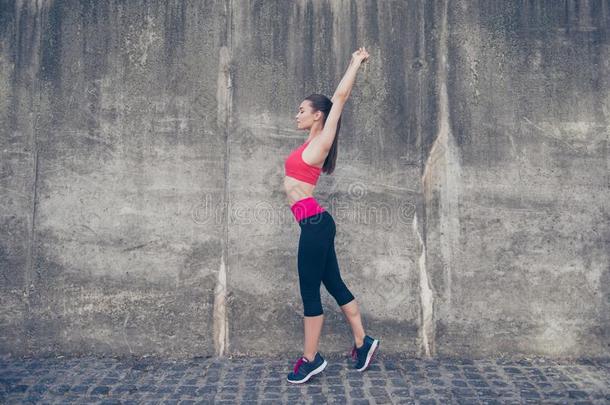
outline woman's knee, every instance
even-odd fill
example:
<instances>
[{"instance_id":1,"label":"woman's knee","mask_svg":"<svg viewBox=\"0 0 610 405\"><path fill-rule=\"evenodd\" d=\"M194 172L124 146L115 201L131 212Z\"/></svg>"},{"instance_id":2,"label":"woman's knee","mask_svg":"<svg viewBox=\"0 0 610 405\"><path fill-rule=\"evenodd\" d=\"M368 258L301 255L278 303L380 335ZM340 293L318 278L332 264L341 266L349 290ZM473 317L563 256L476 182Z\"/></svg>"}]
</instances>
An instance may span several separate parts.
<instances>
[{"instance_id":1,"label":"woman's knee","mask_svg":"<svg viewBox=\"0 0 610 405\"><path fill-rule=\"evenodd\" d=\"M350 294L351 298L349 297L345 297L347 298L343 301L337 301L339 305L342 309L345 314L349 316L358 316L359 314L359 309L357 305L355 305L356 303L355 298L354 296ZM353 305L347 305L351 303L355 304Z\"/></svg>"},{"instance_id":2,"label":"woman's knee","mask_svg":"<svg viewBox=\"0 0 610 405\"><path fill-rule=\"evenodd\" d=\"M327 290L335 300L339 306L345 305L354 299L354 297L350 291L344 283L339 279L339 281L332 283L324 283Z\"/></svg>"},{"instance_id":3,"label":"woman's knee","mask_svg":"<svg viewBox=\"0 0 610 405\"><path fill-rule=\"evenodd\" d=\"M321 315L323 312L319 287L317 291L313 290L306 290L301 292L301 296L303 304L304 312L304 316L314 316Z\"/></svg>"},{"instance_id":4,"label":"woman's knee","mask_svg":"<svg viewBox=\"0 0 610 405\"><path fill-rule=\"evenodd\" d=\"M334 297L338 305L341 306L345 305L355 300L355 298L349 290L345 289L342 293Z\"/></svg>"},{"instance_id":5,"label":"woman's knee","mask_svg":"<svg viewBox=\"0 0 610 405\"><path fill-rule=\"evenodd\" d=\"M323 314L323 310L321 302L321 300L313 300L309 301L303 301L304 316L318 316Z\"/></svg>"}]
</instances>

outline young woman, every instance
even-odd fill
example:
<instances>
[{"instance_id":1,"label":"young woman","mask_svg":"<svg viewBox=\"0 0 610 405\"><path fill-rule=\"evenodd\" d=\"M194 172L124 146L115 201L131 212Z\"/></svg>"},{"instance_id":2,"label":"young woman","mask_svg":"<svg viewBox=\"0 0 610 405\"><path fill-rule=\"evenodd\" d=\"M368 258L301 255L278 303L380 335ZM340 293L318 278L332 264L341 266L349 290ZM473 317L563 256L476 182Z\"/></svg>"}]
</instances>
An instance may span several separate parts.
<instances>
[{"instance_id":1,"label":"young woman","mask_svg":"<svg viewBox=\"0 0 610 405\"><path fill-rule=\"evenodd\" d=\"M304 354L297 361L292 372L288 374L288 381L294 383L304 383L314 375L323 371L327 364L317 350L323 323L323 313L320 294L320 286L322 282L341 308L352 329L355 342L351 353L355 363L354 368L363 372L369 365L372 357L379 345L379 341L365 334L358 306L354 297L341 279L334 246L334 240L336 232L335 223L330 213L320 205L312 195L321 171L330 174L334 171L337 154L337 144L342 110L351 92L359 67L370 56L363 46L353 53L350 64L331 100L320 94L312 94L301 103L296 117L298 129L309 130L308 139L288 156L285 162L285 175L284 186L292 212L301 229L297 258L300 292L304 309Z\"/></svg>"}]
</instances>

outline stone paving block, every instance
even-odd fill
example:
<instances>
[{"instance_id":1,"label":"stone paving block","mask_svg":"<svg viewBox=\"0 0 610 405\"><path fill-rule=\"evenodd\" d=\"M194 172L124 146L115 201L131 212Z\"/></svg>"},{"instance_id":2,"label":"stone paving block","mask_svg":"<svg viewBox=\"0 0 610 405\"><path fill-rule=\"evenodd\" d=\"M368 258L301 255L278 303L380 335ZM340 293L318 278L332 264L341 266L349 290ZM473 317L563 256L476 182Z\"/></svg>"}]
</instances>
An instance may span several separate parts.
<instances>
[{"instance_id":1,"label":"stone paving block","mask_svg":"<svg viewBox=\"0 0 610 405\"><path fill-rule=\"evenodd\" d=\"M379 357L374 367L362 373L352 369L344 362L331 363L327 369L303 385L293 385L286 381L286 376L291 369L291 363L259 359L209 359L179 362L84 358L78 359L3 359L0 363L0 403L153 403L182 404L257 403L404 404L520 404L525 403L606 404L610 402L610 362L593 360L588 363L544 362L539 367L535 361L471 360L429 360Z\"/></svg>"}]
</instances>

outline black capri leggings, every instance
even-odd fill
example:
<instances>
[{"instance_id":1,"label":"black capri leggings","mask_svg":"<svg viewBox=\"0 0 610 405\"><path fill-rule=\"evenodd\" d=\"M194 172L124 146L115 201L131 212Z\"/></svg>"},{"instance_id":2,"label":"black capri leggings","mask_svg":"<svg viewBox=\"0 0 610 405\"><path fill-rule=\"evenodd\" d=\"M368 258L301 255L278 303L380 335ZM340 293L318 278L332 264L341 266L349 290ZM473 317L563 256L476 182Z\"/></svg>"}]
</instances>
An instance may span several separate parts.
<instances>
[{"instance_id":1,"label":"black capri leggings","mask_svg":"<svg viewBox=\"0 0 610 405\"><path fill-rule=\"evenodd\" d=\"M298 252L298 266L300 293L302 298L305 316L317 316L323 314L320 292L320 284L323 283L328 292L333 296L339 306L349 303L355 298L344 283L341 277L334 246L334 241L336 233L336 225L330 213L326 211L305 218L298 222L301 229Z\"/></svg>"}]
</instances>

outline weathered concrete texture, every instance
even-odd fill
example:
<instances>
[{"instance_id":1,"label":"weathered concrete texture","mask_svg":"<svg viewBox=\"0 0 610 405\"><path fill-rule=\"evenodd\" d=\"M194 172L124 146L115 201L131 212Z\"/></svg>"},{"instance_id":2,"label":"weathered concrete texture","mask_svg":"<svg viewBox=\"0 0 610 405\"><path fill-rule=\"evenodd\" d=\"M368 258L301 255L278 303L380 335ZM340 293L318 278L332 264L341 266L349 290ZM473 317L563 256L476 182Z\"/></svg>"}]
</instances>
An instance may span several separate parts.
<instances>
[{"instance_id":1,"label":"weathered concrete texture","mask_svg":"<svg viewBox=\"0 0 610 405\"><path fill-rule=\"evenodd\" d=\"M366 330L382 340L384 352L418 355L540 354L554 356L606 355L610 352L608 171L610 8L607 1L531 2L320 0L286 1L74 1L18 2L0 0L0 306L0 351L21 354L133 353L172 356L288 353L301 348L303 334L296 258L299 232L282 190L283 158L308 135L295 129L294 116L301 99L312 93L332 94L347 66L351 51L364 44L371 53L342 117L337 168L332 176L322 175L315 195L337 222L336 250L343 277L359 301ZM322 288L326 321L320 346L324 352L344 352L351 347L350 331L332 297Z\"/></svg>"},{"instance_id":2,"label":"weathered concrete texture","mask_svg":"<svg viewBox=\"0 0 610 405\"><path fill-rule=\"evenodd\" d=\"M206 222L200 206L206 196L218 201L224 190L224 139L217 127L215 72L218 68L219 18L215 3L58 2L28 3L2 2L2 70L2 108L2 273L7 283L2 283L2 351L53 353L105 352L138 353L156 352L173 355L214 352L211 333L212 301L223 236L223 223Z\"/></svg>"},{"instance_id":3,"label":"weathered concrete texture","mask_svg":"<svg viewBox=\"0 0 610 405\"><path fill-rule=\"evenodd\" d=\"M426 167L425 190L426 195L428 268L437 302L435 309L436 354L487 355L503 352L557 356L587 356L608 354L610 344L609 325L609 242L610 238L608 172L610 68L608 30L610 26L609 2L494 2L460 1L449 3L441 43L447 43L447 65L438 69L441 88L447 87L448 99L440 98L439 132Z\"/></svg>"}]
</instances>

